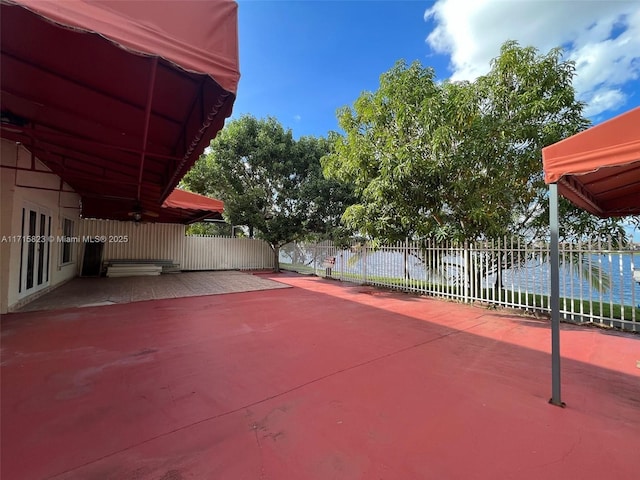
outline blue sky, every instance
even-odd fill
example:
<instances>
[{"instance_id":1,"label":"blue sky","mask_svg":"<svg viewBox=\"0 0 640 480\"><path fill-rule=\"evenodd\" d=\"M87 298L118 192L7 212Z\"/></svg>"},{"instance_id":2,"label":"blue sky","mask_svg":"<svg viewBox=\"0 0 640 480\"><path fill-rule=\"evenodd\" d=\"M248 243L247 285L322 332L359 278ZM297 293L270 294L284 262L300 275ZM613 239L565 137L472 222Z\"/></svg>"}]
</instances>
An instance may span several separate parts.
<instances>
[{"instance_id":1,"label":"blue sky","mask_svg":"<svg viewBox=\"0 0 640 480\"><path fill-rule=\"evenodd\" d=\"M363 90L377 90L380 75L391 68L397 60L417 61L434 68L439 78L472 79L489 71L489 61L497 55L501 44L510 38L524 45L533 45L544 53L557 46L563 46L566 58L575 60L577 76L574 80L578 98L588 103L586 113L594 125L640 104L640 4L636 1L584 0L524 0L336 1L238 0L241 79L233 117L249 113L259 118L274 116L297 137L304 135L326 136L330 130L337 130L336 109L352 104ZM640 232L635 231L635 241L640 241Z\"/></svg>"},{"instance_id":2,"label":"blue sky","mask_svg":"<svg viewBox=\"0 0 640 480\"><path fill-rule=\"evenodd\" d=\"M574 83L581 99L589 103L588 116L597 123L640 104L640 6L637 2L559 1L533 0L529 1L459 0L421 1L312 1L239 0L239 31L241 78L233 116L250 113L257 117L274 116L297 137L304 135L326 136L329 130L337 130L336 111L339 107L352 104L362 91L377 89L380 74L390 69L399 58L434 67L439 78L471 79L487 71L490 59L497 55L500 44L509 39L516 39L523 45L533 45L545 52L558 45L564 45L568 57L576 60L578 76Z\"/></svg>"},{"instance_id":3,"label":"blue sky","mask_svg":"<svg viewBox=\"0 0 640 480\"><path fill-rule=\"evenodd\" d=\"M426 4L422 2L252 1L240 1L239 6L239 28L241 77L235 109L236 114L250 113L258 117L269 115L275 116L286 126L292 128L294 135L327 135L328 130L337 130L336 109L345 105L351 105L363 90L376 90L380 74L389 70L399 58L427 60L440 71L445 72L447 61L446 57L426 58L429 53L425 42L427 26L423 18Z\"/></svg>"}]
</instances>

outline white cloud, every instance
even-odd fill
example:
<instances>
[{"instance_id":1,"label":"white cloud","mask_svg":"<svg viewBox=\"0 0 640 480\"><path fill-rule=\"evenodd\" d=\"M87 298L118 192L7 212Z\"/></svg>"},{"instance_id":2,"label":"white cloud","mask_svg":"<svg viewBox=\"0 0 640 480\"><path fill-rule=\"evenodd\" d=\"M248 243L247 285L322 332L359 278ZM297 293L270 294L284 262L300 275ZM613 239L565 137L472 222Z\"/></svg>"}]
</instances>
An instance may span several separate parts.
<instances>
[{"instance_id":1,"label":"white cloud","mask_svg":"<svg viewBox=\"0 0 640 480\"><path fill-rule=\"evenodd\" d=\"M302 118L301 115L297 114L295 115L293 116L295 117L293 117L296 122L300 122Z\"/></svg>"},{"instance_id":2,"label":"white cloud","mask_svg":"<svg viewBox=\"0 0 640 480\"><path fill-rule=\"evenodd\" d=\"M566 57L576 62L576 75L574 82L578 97L589 104L586 114L593 116L624 104L628 97L624 92L632 81L637 91L640 77L640 3L633 1L600 1L578 0L573 1L517 0L504 1L488 0L439 0L425 14L425 19L432 19L437 24L426 40L434 51L450 55L453 80L472 79L489 71L489 61L498 55L500 46L505 40L515 40L524 46L532 45L544 53L557 46L564 46Z\"/></svg>"},{"instance_id":3,"label":"white cloud","mask_svg":"<svg viewBox=\"0 0 640 480\"><path fill-rule=\"evenodd\" d=\"M604 111L615 109L623 105L626 98L624 93L620 89L612 90L606 90L600 89L594 93L584 111L585 115L589 117L594 116Z\"/></svg>"}]
</instances>

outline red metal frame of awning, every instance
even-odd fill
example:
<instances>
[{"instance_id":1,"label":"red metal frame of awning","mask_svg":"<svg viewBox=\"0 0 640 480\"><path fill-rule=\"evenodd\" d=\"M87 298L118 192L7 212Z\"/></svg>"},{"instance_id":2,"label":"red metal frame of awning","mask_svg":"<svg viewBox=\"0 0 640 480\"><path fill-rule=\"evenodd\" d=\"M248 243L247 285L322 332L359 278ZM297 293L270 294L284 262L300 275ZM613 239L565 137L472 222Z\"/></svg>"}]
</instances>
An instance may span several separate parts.
<instances>
[{"instance_id":1,"label":"red metal frame of awning","mask_svg":"<svg viewBox=\"0 0 640 480\"><path fill-rule=\"evenodd\" d=\"M0 0L2 137L20 142L82 197L82 216L128 220L133 209L160 212L162 204L231 114L238 82L237 3L227 0L142 2L69 0L62 2L35 0Z\"/></svg>"},{"instance_id":2,"label":"red metal frame of awning","mask_svg":"<svg viewBox=\"0 0 640 480\"><path fill-rule=\"evenodd\" d=\"M550 297L551 319L552 393L550 403L559 406L564 406L561 395L560 355L559 248L558 193L578 206L602 218L640 214L640 106L625 113L550 146L543 148L542 152L545 180L549 187L550 233Z\"/></svg>"}]
</instances>

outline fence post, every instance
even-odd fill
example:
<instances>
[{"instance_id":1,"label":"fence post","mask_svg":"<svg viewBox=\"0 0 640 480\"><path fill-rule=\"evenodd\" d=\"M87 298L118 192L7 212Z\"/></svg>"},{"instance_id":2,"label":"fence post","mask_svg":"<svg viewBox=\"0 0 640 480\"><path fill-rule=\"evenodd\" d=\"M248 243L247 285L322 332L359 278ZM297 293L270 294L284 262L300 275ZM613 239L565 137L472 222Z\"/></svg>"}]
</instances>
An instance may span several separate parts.
<instances>
[{"instance_id":1,"label":"fence post","mask_svg":"<svg viewBox=\"0 0 640 480\"><path fill-rule=\"evenodd\" d=\"M367 284L367 247L368 249L366 241L363 245L363 255L362 259L363 265L363 284Z\"/></svg>"},{"instance_id":2,"label":"fence post","mask_svg":"<svg viewBox=\"0 0 640 480\"><path fill-rule=\"evenodd\" d=\"M465 240L463 247L464 248L463 255L464 268L463 287L464 289L463 300L466 304L469 302L470 286L470 273L471 275L469 252L469 245L467 240Z\"/></svg>"},{"instance_id":3,"label":"fence post","mask_svg":"<svg viewBox=\"0 0 640 480\"><path fill-rule=\"evenodd\" d=\"M187 254L187 245L188 239L186 234L186 230L185 228L185 233L182 244L183 248L182 249L180 263L180 268L184 270L186 262Z\"/></svg>"},{"instance_id":4,"label":"fence post","mask_svg":"<svg viewBox=\"0 0 640 480\"><path fill-rule=\"evenodd\" d=\"M314 244L310 247L312 247L313 257L313 267L314 271L313 274L317 276L317 244Z\"/></svg>"}]
</instances>

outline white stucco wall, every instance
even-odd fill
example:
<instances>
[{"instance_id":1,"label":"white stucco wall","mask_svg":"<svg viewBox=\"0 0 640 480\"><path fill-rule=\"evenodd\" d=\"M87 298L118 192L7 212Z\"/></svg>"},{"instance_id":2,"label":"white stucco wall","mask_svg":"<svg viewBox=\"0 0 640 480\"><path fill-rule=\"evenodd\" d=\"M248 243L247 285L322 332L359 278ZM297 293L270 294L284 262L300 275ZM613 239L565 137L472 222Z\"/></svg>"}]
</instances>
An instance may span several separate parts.
<instances>
[{"instance_id":1,"label":"white stucco wall","mask_svg":"<svg viewBox=\"0 0 640 480\"><path fill-rule=\"evenodd\" d=\"M77 245L72 246L73 253L71 262L61 266L61 245L57 242L51 242L49 261L49 287L32 295L21 295L18 290L20 277L21 243L14 240L16 236L21 234L22 210L25 206L35 207L51 215L51 233L53 237L61 236L63 217L72 220L77 231L79 223L80 197L67 184L61 183L61 179L36 159L32 159L32 155L24 146L2 139L0 154L0 206L0 247L0 313L4 313L56 286L77 275L78 252ZM32 160L37 171L19 170L13 167L32 169Z\"/></svg>"}]
</instances>

